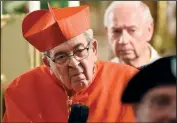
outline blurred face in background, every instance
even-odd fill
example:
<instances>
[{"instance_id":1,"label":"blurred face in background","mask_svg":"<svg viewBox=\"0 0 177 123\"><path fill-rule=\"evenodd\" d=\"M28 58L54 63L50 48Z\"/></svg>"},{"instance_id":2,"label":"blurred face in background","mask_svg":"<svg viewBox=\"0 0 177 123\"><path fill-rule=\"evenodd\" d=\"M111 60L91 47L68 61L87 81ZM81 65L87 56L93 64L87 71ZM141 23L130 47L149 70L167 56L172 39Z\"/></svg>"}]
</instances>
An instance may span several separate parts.
<instances>
[{"instance_id":1,"label":"blurred face in background","mask_svg":"<svg viewBox=\"0 0 177 123\"><path fill-rule=\"evenodd\" d=\"M121 59L126 61L127 60L133 60L138 58L142 56L143 55L145 50L148 49L148 41L150 41L152 37L153 29L153 24L145 19L145 16L142 7L139 6L141 5L126 4L122 4L118 6L111 11L108 16L108 24L106 28L107 32L108 39L111 46L115 55Z\"/></svg>"},{"instance_id":2,"label":"blurred face in background","mask_svg":"<svg viewBox=\"0 0 177 123\"><path fill-rule=\"evenodd\" d=\"M140 103L137 105L136 110L136 116L137 122L156 122L177 123L176 114L176 85L172 86L166 86L155 88L152 89L147 92Z\"/></svg>"}]
</instances>

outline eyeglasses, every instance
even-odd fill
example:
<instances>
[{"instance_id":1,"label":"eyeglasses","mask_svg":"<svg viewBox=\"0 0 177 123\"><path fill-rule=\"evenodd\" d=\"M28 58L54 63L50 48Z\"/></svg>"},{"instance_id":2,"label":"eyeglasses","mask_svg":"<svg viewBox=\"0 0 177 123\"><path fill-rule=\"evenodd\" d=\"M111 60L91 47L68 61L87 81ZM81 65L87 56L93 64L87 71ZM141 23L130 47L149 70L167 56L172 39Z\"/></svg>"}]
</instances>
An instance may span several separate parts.
<instances>
[{"instance_id":1,"label":"eyeglasses","mask_svg":"<svg viewBox=\"0 0 177 123\"><path fill-rule=\"evenodd\" d=\"M80 61L88 57L89 53L90 46L90 42L89 42L86 47L81 49L81 48L79 49L75 49L72 54L64 53L66 54L59 55L57 56L53 59L52 59L49 57L53 62L57 64L62 65L68 62L70 58L70 57L74 57L76 60Z\"/></svg>"}]
</instances>

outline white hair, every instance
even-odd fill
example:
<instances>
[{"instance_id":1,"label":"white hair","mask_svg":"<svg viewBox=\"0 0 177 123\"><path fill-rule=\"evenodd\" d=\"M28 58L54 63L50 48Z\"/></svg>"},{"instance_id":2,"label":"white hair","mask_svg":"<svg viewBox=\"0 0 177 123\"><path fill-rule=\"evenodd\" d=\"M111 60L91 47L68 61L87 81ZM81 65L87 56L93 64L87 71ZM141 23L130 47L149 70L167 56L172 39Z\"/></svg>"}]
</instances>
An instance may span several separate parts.
<instances>
[{"instance_id":1,"label":"white hair","mask_svg":"<svg viewBox=\"0 0 177 123\"><path fill-rule=\"evenodd\" d=\"M117 8L119 5L126 4L132 4L140 6L143 10L144 14L143 14L146 21L151 22L149 23L153 23L153 19L148 6L142 2L140 1L116 1L112 2L106 10L105 12L104 19L104 26L107 27L108 25L108 21L109 23L108 18L109 14L111 13L113 9Z\"/></svg>"},{"instance_id":2,"label":"white hair","mask_svg":"<svg viewBox=\"0 0 177 123\"><path fill-rule=\"evenodd\" d=\"M88 42L93 40L93 30L92 29L88 29L88 30L83 33L83 34L86 38Z\"/></svg>"}]
</instances>

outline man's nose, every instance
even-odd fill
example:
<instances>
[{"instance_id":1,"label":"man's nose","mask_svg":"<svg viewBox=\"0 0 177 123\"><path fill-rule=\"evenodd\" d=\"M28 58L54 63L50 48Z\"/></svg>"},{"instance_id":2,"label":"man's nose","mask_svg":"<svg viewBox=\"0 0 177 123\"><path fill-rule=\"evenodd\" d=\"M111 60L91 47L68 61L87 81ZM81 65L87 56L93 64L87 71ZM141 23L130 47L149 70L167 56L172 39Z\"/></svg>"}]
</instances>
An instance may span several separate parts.
<instances>
[{"instance_id":1,"label":"man's nose","mask_svg":"<svg viewBox=\"0 0 177 123\"><path fill-rule=\"evenodd\" d=\"M69 57L69 64L67 64L71 67L75 67L79 65L80 64L80 60L79 62L74 56L70 56L72 57Z\"/></svg>"},{"instance_id":2,"label":"man's nose","mask_svg":"<svg viewBox=\"0 0 177 123\"><path fill-rule=\"evenodd\" d=\"M121 44L128 44L129 42L129 37L128 33L124 30L122 32L118 43Z\"/></svg>"}]
</instances>

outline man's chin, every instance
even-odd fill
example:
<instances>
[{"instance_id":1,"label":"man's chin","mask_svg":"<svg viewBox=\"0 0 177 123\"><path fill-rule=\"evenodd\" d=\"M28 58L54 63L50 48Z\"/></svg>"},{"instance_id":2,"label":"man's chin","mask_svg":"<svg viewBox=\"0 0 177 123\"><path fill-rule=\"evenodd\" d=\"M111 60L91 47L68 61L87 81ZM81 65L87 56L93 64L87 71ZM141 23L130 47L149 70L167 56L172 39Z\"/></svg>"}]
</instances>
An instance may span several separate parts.
<instances>
[{"instance_id":1,"label":"man's chin","mask_svg":"<svg viewBox=\"0 0 177 123\"><path fill-rule=\"evenodd\" d=\"M131 54L127 54L127 55L120 56L120 58L124 61L128 61L136 59L135 58L135 56Z\"/></svg>"},{"instance_id":2,"label":"man's chin","mask_svg":"<svg viewBox=\"0 0 177 123\"><path fill-rule=\"evenodd\" d=\"M79 92L86 88L88 85L86 81L87 80L82 80L75 82L71 82L72 87L74 91Z\"/></svg>"}]
</instances>

